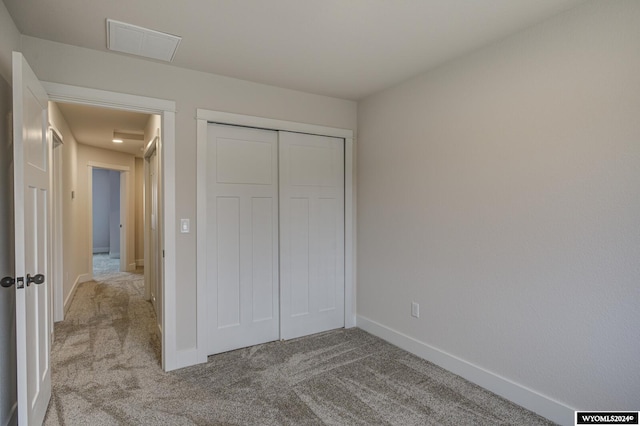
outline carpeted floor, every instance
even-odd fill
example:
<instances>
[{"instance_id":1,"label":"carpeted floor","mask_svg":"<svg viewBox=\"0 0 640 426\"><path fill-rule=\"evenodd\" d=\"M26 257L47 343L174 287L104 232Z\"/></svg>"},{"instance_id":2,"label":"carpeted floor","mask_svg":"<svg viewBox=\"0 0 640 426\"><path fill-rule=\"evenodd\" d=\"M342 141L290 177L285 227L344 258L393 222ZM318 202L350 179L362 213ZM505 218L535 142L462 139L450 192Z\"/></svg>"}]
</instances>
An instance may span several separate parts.
<instances>
[{"instance_id":1,"label":"carpeted floor","mask_svg":"<svg viewBox=\"0 0 640 426\"><path fill-rule=\"evenodd\" d=\"M162 372L159 362L160 347L155 332L155 319L150 303L143 299L143 275L117 272L96 276L96 280L79 285L66 320L56 325L52 357L53 377L53 395L44 425L377 425L548 425L548 421L487 391L358 329L339 330L285 342L275 342L210 357L208 363L168 373Z\"/></svg>"},{"instance_id":2,"label":"carpeted floor","mask_svg":"<svg viewBox=\"0 0 640 426\"><path fill-rule=\"evenodd\" d=\"M120 271L120 258L111 258L108 253L94 253L93 256L93 275L97 277L108 274L114 273Z\"/></svg>"}]
</instances>

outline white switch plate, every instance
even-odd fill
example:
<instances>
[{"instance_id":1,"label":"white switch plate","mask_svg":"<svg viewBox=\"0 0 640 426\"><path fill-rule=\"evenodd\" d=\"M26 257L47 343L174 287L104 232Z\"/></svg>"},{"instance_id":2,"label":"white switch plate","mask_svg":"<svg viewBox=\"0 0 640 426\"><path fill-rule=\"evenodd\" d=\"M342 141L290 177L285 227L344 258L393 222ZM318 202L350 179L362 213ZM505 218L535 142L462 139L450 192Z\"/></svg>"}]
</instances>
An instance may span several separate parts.
<instances>
[{"instance_id":1,"label":"white switch plate","mask_svg":"<svg viewBox=\"0 0 640 426\"><path fill-rule=\"evenodd\" d=\"M180 222L180 232L183 233L189 233L190 231L190 223L189 219L181 219Z\"/></svg>"},{"instance_id":2,"label":"white switch plate","mask_svg":"<svg viewBox=\"0 0 640 426\"><path fill-rule=\"evenodd\" d=\"M412 302L411 307L411 316L416 317L414 318L419 318L419 304L415 302Z\"/></svg>"}]
</instances>

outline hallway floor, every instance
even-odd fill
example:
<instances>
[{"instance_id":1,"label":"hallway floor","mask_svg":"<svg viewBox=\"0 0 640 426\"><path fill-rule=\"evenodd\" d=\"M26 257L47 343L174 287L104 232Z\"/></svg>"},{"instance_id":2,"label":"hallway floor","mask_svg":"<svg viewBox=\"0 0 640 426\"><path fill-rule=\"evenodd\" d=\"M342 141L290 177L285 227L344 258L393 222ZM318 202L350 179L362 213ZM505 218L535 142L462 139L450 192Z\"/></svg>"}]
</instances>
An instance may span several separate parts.
<instances>
[{"instance_id":1,"label":"hallway floor","mask_svg":"<svg viewBox=\"0 0 640 426\"><path fill-rule=\"evenodd\" d=\"M99 276L109 274L116 273L120 271L120 258L110 258L109 253L97 253L93 255L93 276Z\"/></svg>"}]
</instances>

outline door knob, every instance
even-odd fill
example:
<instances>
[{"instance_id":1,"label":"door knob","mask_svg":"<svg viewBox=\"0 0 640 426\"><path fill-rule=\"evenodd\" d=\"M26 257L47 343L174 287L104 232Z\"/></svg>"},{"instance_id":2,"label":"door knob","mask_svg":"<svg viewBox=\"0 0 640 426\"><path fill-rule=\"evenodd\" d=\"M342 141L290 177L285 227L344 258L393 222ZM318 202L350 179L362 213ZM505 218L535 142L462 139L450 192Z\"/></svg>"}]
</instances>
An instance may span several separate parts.
<instances>
[{"instance_id":1,"label":"door knob","mask_svg":"<svg viewBox=\"0 0 640 426\"><path fill-rule=\"evenodd\" d=\"M15 284L15 279L12 277L8 276L1 279L3 280L0 281L0 285L5 288L7 288Z\"/></svg>"},{"instance_id":2,"label":"door knob","mask_svg":"<svg viewBox=\"0 0 640 426\"><path fill-rule=\"evenodd\" d=\"M40 284L41 284L45 281L45 276L42 274L37 274L34 276L29 275L31 274L27 274L26 278L27 284L28 287L31 283Z\"/></svg>"}]
</instances>

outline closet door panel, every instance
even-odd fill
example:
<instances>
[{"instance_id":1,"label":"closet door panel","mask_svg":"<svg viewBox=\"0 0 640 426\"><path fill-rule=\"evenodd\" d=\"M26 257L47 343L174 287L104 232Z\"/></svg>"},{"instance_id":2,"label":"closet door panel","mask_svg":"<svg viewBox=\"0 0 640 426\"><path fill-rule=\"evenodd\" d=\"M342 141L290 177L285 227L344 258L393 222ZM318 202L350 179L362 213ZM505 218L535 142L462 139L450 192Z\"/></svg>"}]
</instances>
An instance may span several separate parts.
<instances>
[{"instance_id":1,"label":"closet door panel","mask_svg":"<svg viewBox=\"0 0 640 426\"><path fill-rule=\"evenodd\" d=\"M251 221L252 231L251 252L252 264L251 277L253 282L251 295L253 316L252 320L256 322L274 320L279 322L279 318L274 313L274 305L273 301L274 289L278 289L278 282L273 280L277 270L277 265L274 265L274 258L277 258L277 236L273 224L278 222L273 214L277 201L271 198L261 197L252 199L251 212L252 216Z\"/></svg>"},{"instance_id":2,"label":"closet door panel","mask_svg":"<svg viewBox=\"0 0 640 426\"><path fill-rule=\"evenodd\" d=\"M219 328L240 325L240 319L240 228L240 197L218 197L216 209L217 223L217 277L217 323Z\"/></svg>"},{"instance_id":3,"label":"closet door panel","mask_svg":"<svg viewBox=\"0 0 640 426\"><path fill-rule=\"evenodd\" d=\"M289 339L345 326L344 325L344 139L286 132L279 132L280 153L280 250L281 338Z\"/></svg>"},{"instance_id":4,"label":"closet door panel","mask_svg":"<svg viewBox=\"0 0 640 426\"><path fill-rule=\"evenodd\" d=\"M208 129L207 168L207 291L209 353L213 354L279 339L278 236L278 171L277 167L278 155L277 132L264 130L210 124Z\"/></svg>"},{"instance_id":5,"label":"closet door panel","mask_svg":"<svg viewBox=\"0 0 640 426\"><path fill-rule=\"evenodd\" d=\"M310 300L310 231L309 227L310 223L310 207L308 198L293 198L289 200L288 207L289 216L287 225L289 250L286 250L290 259L288 272L287 276L290 276L290 313L292 317L309 314Z\"/></svg>"}]
</instances>

